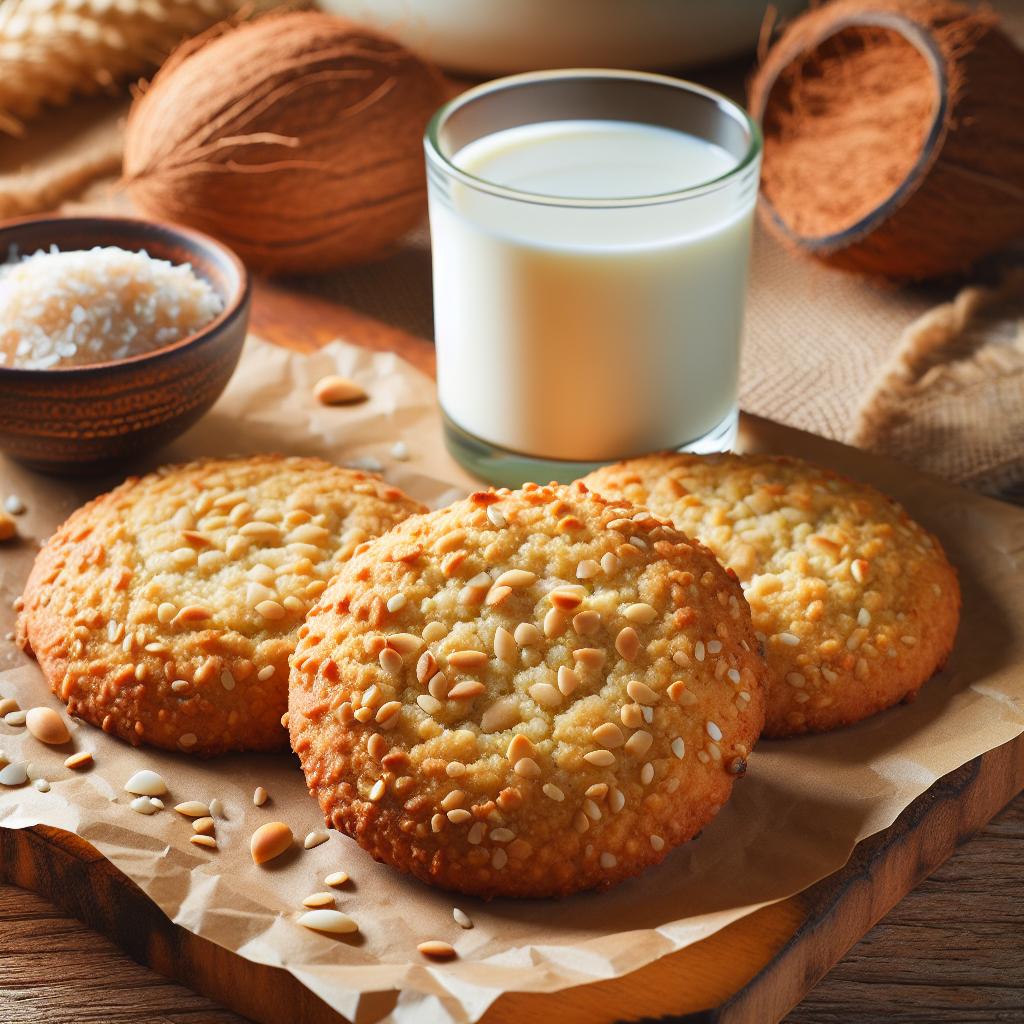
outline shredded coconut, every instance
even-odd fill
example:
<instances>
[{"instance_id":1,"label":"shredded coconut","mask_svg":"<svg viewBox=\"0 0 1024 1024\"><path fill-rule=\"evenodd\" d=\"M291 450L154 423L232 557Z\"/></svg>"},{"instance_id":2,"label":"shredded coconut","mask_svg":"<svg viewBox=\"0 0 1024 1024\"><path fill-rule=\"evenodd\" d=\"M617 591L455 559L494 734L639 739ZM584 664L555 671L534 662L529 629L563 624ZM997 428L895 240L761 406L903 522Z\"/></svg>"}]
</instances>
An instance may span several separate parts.
<instances>
[{"instance_id":1,"label":"shredded coconut","mask_svg":"<svg viewBox=\"0 0 1024 1024\"><path fill-rule=\"evenodd\" d=\"M165 347L201 329L221 312L224 304L209 283L196 275L189 264L176 265L147 254L109 247L60 252L54 247L17 260L17 252L11 252L8 262L0 265L0 365L31 369L84 365L121 359Z\"/></svg>"}]
</instances>

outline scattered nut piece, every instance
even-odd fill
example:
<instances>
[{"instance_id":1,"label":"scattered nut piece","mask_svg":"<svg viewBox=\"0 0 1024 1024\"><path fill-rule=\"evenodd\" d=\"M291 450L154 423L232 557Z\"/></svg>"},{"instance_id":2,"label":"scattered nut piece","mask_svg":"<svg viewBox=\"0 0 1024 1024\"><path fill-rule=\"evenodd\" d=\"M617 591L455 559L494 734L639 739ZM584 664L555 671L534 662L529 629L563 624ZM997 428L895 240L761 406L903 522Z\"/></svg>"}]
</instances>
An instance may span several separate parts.
<instances>
[{"instance_id":1,"label":"scattered nut piece","mask_svg":"<svg viewBox=\"0 0 1024 1024\"><path fill-rule=\"evenodd\" d=\"M14 727L21 727L25 726L27 718L27 712L22 710L12 710L4 715L4 720L7 725Z\"/></svg>"},{"instance_id":2,"label":"scattered nut piece","mask_svg":"<svg viewBox=\"0 0 1024 1024\"><path fill-rule=\"evenodd\" d=\"M326 885L334 887L340 887L346 884L349 880L349 876L347 872L343 871L339 871L329 874L324 880Z\"/></svg>"},{"instance_id":3,"label":"scattered nut piece","mask_svg":"<svg viewBox=\"0 0 1024 1024\"><path fill-rule=\"evenodd\" d=\"M6 511L0 511L0 541L6 541L14 538L17 533L16 525L14 520Z\"/></svg>"},{"instance_id":4,"label":"scattered nut piece","mask_svg":"<svg viewBox=\"0 0 1024 1024\"><path fill-rule=\"evenodd\" d=\"M132 810L145 815L152 815L163 806L158 804L152 798L143 795L137 797L130 802L130 806Z\"/></svg>"},{"instance_id":5,"label":"scattered nut piece","mask_svg":"<svg viewBox=\"0 0 1024 1024\"><path fill-rule=\"evenodd\" d=\"M19 710L19 705L17 700L13 698L4 698L0 700L0 715L5 717L10 712Z\"/></svg>"},{"instance_id":6,"label":"scattered nut piece","mask_svg":"<svg viewBox=\"0 0 1024 1024\"><path fill-rule=\"evenodd\" d=\"M36 790L42 793L50 792L50 782L44 778L38 778L33 781L33 785Z\"/></svg>"},{"instance_id":7,"label":"scattered nut piece","mask_svg":"<svg viewBox=\"0 0 1024 1024\"><path fill-rule=\"evenodd\" d=\"M215 798L209 801L209 812L211 817L224 817L223 805L219 798Z\"/></svg>"},{"instance_id":8,"label":"scattered nut piece","mask_svg":"<svg viewBox=\"0 0 1024 1024\"><path fill-rule=\"evenodd\" d=\"M198 834L190 837L190 842L194 845L210 849L216 849L218 848L216 839L212 836L207 834Z\"/></svg>"},{"instance_id":9,"label":"scattered nut piece","mask_svg":"<svg viewBox=\"0 0 1024 1024\"><path fill-rule=\"evenodd\" d=\"M328 405L354 404L366 400L368 396L364 388L354 381L339 375L328 375L318 380L314 388L314 395L321 404Z\"/></svg>"},{"instance_id":10,"label":"scattered nut piece","mask_svg":"<svg viewBox=\"0 0 1024 1024\"><path fill-rule=\"evenodd\" d=\"M137 772L124 784L124 791L133 794L147 796L161 796L168 792L166 784L160 775L152 770L145 769Z\"/></svg>"},{"instance_id":11,"label":"scattered nut piece","mask_svg":"<svg viewBox=\"0 0 1024 1024\"><path fill-rule=\"evenodd\" d=\"M215 823L213 818L208 816L195 818L192 823L192 828L195 833L201 835L212 835L215 830Z\"/></svg>"},{"instance_id":12,"label":"scattered nut piece","mask_svg":"<svg viewBox=\"0 0 1024 1024\"><path fill-rule=\"evenodd\" d=\"M255 864L260 865L279 856L292 846L294 839L293 834L289 826L281 822L269 822L259 827L253 834L250 844L251 855Z\"/></svg>"},{"instance_id":13,"label":"scattered nut piece","mask_svg":"<svg viewBox=\"0 0 1024 1024\"><path fill-rule=\"evenodd\" d=\"M210 810L208 806L202 802L193 800L180 803L174 807L175 811L184 816L194 818L202 818L210 816Z\"/></svg>"},{"instance_id":14,"label":"scattered nut piece","mask_svg":"<svg viewBox=\"0 0 1024 1024\"><path fill-rule=\"evenodd\" d=\"M417 950L424 956L435 959L453 959L456 955L456 951L452 945L442 940L428 940L417 944Z\"/></svg>"},{"instance_id":15,"label":"scattered nut piece","mask_svg":"<svg viewBox=\"0 0 1024 1024\"><path fill-rule=\"evenodd\" d=\"M56 711L48 707L41 706L30 709L26 714L26 725L31 735L41 742L52 745L59 745L70 741L70 733L64 720Z\"/></svg>"},{"instance_id":16,"label":"scattered nut piece","mask_svg":"<svg viewBox=\"0 0 1024 1024\"><path fill-rule=\"evenodd\" d=\"M314 830L307 834L304 840L303 845L306 850L311 850L328 841L330 837L329 832L322 830Z\"/></svg>"},{"instance_id":17,"label":"scattered nut piece","mask_svg":"<svg viewBox=\"0 0 1024 1024\"><path fill-rule=\"evenodd\" d=\"M348 934L358 931L358 925L356 921L347 915L335 910L327 909L319 909L306 912L297 919L297 923L309 929L334 934Z\"/></svg>"},{"instance_id":18,"label":"scattered nut piece","mask_svg":"<svg viewBox=\"0 0 1024 1024\"><path fill-rule=\"evenodd\" d=\"M325 891L312 894L303 899L302 905L309 908L333 907L335 904L335 896L331 893Z\"/></svg>"},{"instance_id":19,"label":"scattered nut piece","mask_svg":"<svg viewBox=\"0 0 1024 1024\"><path fill-rule=\"evenodd\" d=\"M73 770L84 769L92 765L93 761L93 754L89 751L81 751L73 754L66 758L64 762L65 767Z\"/></svg>"},{"instance_id":20,"label":"scattered nut piece","mask_svg":"<svg viewBox=\"0 0 1024 1024\"><path fill-rule=\"evenodd\" d=\"M28 773L26 767L23 763L12 763L4 766L0 771L0 785L13 787L22 785L28 781Z\"/></svg>"},{"instance_id":21,"label":"scattered nut piece","mask_svg":"<svg viewBox=\"0 0 1024 1024\"><path fill-rule=\"evenodd\" d=\"M473 927L473 923L471 919L464 911L457 907L453 908L453 918L459 926L465 929L469 929Z\"/></svg>"},{"instance_id":22,"label":"scattered nut piece","mask_svg":"<svg viewBox=\"0 0 1024 1024\"><path fill-rule=\"evenodd\" d=\"M263 806L266 802L269 795L266 789L260 786L255 789L253 796L253 802L256 807Z\"/></svg>"}]
</instances>

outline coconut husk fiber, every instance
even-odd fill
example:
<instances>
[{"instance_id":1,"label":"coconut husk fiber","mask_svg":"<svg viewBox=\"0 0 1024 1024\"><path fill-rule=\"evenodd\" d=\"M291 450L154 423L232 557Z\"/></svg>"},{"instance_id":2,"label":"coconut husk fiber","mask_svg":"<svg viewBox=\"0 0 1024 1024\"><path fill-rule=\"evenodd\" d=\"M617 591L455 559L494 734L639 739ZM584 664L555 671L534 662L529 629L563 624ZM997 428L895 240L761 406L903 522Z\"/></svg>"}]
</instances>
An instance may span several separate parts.
<instances>
[{"instance_id":1,"label":"coconut husk fiber","mask_svg":"<svg viewBox=\"0 0 1024 1024\"><path fill-rule=\"evenodd\" d=\"M943 0L834 0L798 18L769 50L751 84L751 110L762 122L765 140L761 210L766 225L786 243L844 269L901 280L923 279L962 271L1024 233L1024 54L1001 29L995 12Z\"/></svg>"},{"instance_id":2,"label":"coconut husk fiber","mask_svg":"<svg viewBox=\"0 0 1024 1024\"><path fill-rule=\"evenodd\" d=\"M983 492L1024 502L1024 265L1006 270L994 286L967 286L950 302L942 304L914 321L904 332L868 390L848 439L853 444L894 456L937 475Z\"/></svg>"}]
</instances>

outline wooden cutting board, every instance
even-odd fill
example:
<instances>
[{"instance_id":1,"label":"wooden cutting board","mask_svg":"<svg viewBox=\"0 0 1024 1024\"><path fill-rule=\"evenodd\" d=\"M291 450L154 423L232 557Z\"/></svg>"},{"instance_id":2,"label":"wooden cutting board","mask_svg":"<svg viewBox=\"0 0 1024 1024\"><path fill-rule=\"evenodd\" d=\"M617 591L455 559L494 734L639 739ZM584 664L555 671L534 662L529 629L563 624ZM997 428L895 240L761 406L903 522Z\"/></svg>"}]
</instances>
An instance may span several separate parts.
<instances>
[{"instance_id":1,"label":"wooden cutting board","mask_svg":"<svg viewBox=\"0 0 1024 1024\"><path fill-rule=\"evenodd\" d=\"M844 868L802 893L750 915L701 942L627 976L550 995L512 994L499 999L485 1018L486 1024L509 1024L548 1019L574 1024L665 1018L685 1024L701 1022L775 1022L784 1016L835 962L900 899L947 858L962 841L983 826L1024 787L1024 736L946 775L915 802L888 829L860 844ZM171 923L148 897L86 842L66 832L41 826L22 830L0 829L0 878L38 892L115 941L135 959L198 990L239 1013L266 1024L336 1024L343 1019L281 969L256 965ZM266 339L299 350L311 350L338 336L373 349L395 351L427 373L434 372L432 344L328 302L280 287L260 284L256 291L251 328ZM394 1002L394 993L379 996L382 1009Z\"/></svg>"}]
</instances>

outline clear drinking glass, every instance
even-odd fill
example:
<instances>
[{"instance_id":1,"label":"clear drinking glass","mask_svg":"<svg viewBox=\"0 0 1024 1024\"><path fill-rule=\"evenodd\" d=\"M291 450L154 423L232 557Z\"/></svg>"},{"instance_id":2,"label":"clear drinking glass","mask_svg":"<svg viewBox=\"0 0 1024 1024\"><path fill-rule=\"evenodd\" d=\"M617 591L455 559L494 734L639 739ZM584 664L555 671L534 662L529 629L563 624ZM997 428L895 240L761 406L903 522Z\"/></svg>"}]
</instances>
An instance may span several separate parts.
<instances>
[{"instance_id":1,"label":"clear drinking glass","mask_svg":"<svg viewBox=\"0 0 1024 1024\"><path fill-rule=\"evenodd\" d=\"M739 106L711 90L670 77L634 72L585 69L524 74L496 80L469 90L438 110L425 137L432 247L439 398L449 451L472 472L494 483L515 486L527 480L571 480L602 463L661 449L726 450L735 439L740 340L761 150L759 129ZM503 160L496 133L529 127L564 148L559 133L582 122L636 131L637 172L643 178L675 166L656 157L664 143L692 145L697 169L702 146L726 161L719 173L675 189L673 180L652 194L637 194L630 167L632 136L624 134L624 169L607 195L586 188L574 195L571 160L557 194L488 180L465 155L492 144ZM513 156L528 165L534 148ZM594 169L578 167L584 179Z\"/></svg>"}]
</instances>

